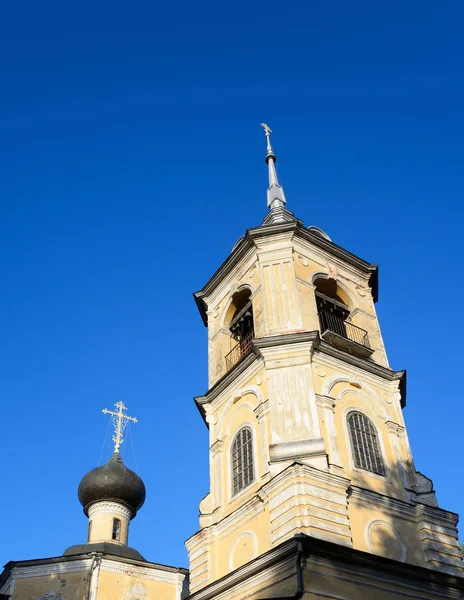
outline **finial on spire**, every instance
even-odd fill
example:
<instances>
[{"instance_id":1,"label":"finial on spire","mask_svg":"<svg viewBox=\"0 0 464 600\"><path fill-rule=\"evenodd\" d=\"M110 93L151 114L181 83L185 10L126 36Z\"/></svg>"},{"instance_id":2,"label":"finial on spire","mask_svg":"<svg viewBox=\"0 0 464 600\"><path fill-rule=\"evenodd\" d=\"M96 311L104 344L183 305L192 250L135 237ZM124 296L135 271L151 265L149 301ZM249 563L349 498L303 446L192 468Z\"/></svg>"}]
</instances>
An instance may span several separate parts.
<instances>
[{"instance_id":1,"label":"finial on spire","mask_svg":"<svg viewBox=\"0 0 464 600\"><path fill-rule=\"evenodd\" d=\"M266 138L267 138L267 153L268 157L270 155L274 156L274 160L276 160L275 156L272 149L270 141L270 135L272 131L269 126L265 123L261 123L261 125L264 129Z\"/></svg>"},{"instance_id":2,"label":"finial on spire","mask_svg":"<svg viewBox=\"0 0 464 600\"><path fill-rule=\"evenodd\" d=\"M270 210L283 207L286 203L285 195L283 189L279 184L275 167L276 160L277 160L270 142L270 134L272 131L266 123L261 123L261 125L264 129L267 140L267 154L265 160L268 165L269 179L269 187L267 193L267 204Z\"/></svg>"},{"instance_id":3,"label":"finial on spire","mask_svg":"<svg viewBox=\"0 0 464 600\"><path fill-rule=\"evenodd\" d=\"M113 423L115 433L112 439L115 443L114 452L119 452L119 449L124 440L123 437L123 433L126 427L128 422L131 421L135 423L138 422L136 418L129 416L122 411L128 409L121 400L114 405L118 410L118 412L111 411L106 408L102 410L103 413L111 415Z\"/></svg>"}]
</instances>

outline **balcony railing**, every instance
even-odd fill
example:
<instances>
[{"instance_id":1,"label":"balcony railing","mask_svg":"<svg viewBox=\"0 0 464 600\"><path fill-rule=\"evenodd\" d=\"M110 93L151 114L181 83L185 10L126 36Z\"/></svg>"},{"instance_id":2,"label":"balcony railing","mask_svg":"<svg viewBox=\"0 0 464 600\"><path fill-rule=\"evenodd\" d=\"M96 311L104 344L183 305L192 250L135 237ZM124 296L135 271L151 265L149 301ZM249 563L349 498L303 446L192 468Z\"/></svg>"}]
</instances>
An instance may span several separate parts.
<instances>
[{"instance_id":1,"label":"balcony railing","mask_svg":"<svg viewBox=\"0 0 464 600\"><path fill-rule=\"evenodd\" d=\"M362 356L370 356L373 352L370 346L367 332L361 328L345 321L339 316L328 311L320 311L319 316L322 338L335 346L340 347L353 353Z\"/></svg>"},{"instance_id":2,"label":"balcony railing","mask_svg":"<svg viewBox=\"0 0 464 600\"><path fill-rule=\"evenodd\" d=\"M254 338L254 331L252 330L242 338L232 349L225 357L226 371L228 371L238 363L243 357L247 355L252 351L253 347L252 342Z\"/></svg>"}]
</instances>

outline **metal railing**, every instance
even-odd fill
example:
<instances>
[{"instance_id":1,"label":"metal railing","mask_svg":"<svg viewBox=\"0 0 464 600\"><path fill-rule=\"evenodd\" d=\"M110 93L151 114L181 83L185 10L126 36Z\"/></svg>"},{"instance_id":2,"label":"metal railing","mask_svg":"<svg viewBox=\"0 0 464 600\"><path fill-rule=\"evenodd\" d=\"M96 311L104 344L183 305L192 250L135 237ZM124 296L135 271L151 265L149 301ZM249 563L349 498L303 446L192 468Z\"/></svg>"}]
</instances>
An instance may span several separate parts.
<instances>
[{"instance_id":1,"label":"metal railing","mask_svg":"<svg viewBox=\"0 0 464 600\"><path fill-rule=\"evenodd\" d=\"M247 355L252 351L253 347L252 342L254 338L254 331L252 330L242 338L232 349L225 357L226 371L228 371L240 361L243 357Z\"/></svg>"},{"instance_id":2,"label":"metal railing","mask_svg":"<svg viewBox=\"0 0 464 600\"><path fill-rule=\"evenodd\" d=\"M345 338L355 342L367 348L370 348L368 333L363 329L345 321L339 316L328 311L319 311L319 317L322 335L326 331L330 331Z\"/></svg>"}]
</instances>

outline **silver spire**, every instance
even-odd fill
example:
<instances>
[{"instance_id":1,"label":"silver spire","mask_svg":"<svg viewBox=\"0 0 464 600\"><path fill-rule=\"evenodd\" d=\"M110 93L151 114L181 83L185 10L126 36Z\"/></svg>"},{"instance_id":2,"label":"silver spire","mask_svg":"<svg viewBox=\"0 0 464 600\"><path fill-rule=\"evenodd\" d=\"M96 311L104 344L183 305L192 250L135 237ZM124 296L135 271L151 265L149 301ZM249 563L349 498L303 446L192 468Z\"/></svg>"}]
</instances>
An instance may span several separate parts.
<instances>
[{"instance_id":1,"label":"silver spire","mask_svg":"<svg viewBox=\"0 0 464 600\"><path fill-rule=\"evenodd\" d=\"M276 157L272 148L270 141L270 134L272 131L267 124L263 123L260 125L264 128L267 141L267 154L265 160L268 165L269 179L269 187L267 193L267 203L268 207L271 211L278 208L283 208L286 203L285 195L283 190L278 181L275 165L276 161Z\"/></svg>"}]
</instances>

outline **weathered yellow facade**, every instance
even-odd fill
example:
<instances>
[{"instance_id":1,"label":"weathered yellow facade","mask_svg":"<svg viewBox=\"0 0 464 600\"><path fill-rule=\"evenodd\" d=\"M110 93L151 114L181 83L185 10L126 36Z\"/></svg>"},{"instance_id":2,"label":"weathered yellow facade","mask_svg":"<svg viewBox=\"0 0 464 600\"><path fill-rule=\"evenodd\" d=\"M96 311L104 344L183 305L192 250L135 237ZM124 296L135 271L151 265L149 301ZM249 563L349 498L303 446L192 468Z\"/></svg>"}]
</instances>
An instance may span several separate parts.
<instances>
[{"instance_id":1,"label":"weathered yellow facade","mask_svg":"<svg viewBox=\"0 0 464 600\"><path fill-rule=\"evenodd\" d=\"M415 470L402 411L405 400L405 373L390 369L375 308L376 268L332 243L326 234L314 228L306 228L292 216L248 231L221 267L196 297L208 329L209 391L196 400L210 431L210 491L200 503L200 531L186 542L190 558L190 587L193 594L228 574L300 533L350 548L455 575L463 573L456 528L457 516L438 508L431 481ZM375 429L384 473L378 474L355 465L347 417L355 412L366 416ZM336 290L333 296L349 315L343 327L351 327L355 335L364 330L362 343L356 343L345 330L338 336L322 328L317 302L317 285L326 280L326 287ZM238 493L232 492L232 456L234 440L243 427L252 431L254 480ZM254 335L251 346L232 366L229 359L239 344L231 329L242 296L251 299Z\"/></svg>"},{"instance_id":2,"label":"weathered yellow facade","mask_svg":"<svg viewBox=\"0 0 464 600\"><path fill-rule=\"evenodd\" d=\"M188 579L186 571L144 561L138 561L107 555L93 558L87 555L63 557L16 562L11 570L8 580L0 589L0 593L11 595L12 600L146 600L154 598L162 598L168 600L180 600L188 595Z\"/></svg>"}]
</instances>

